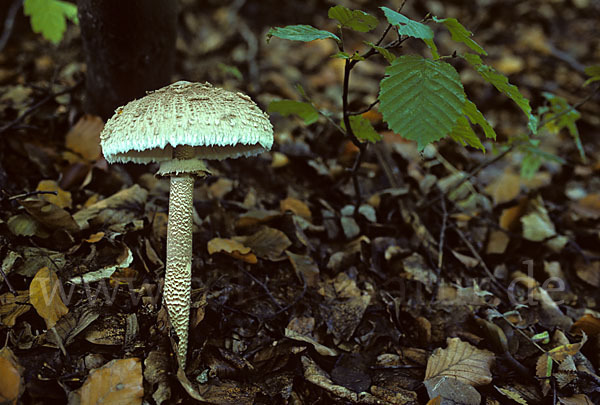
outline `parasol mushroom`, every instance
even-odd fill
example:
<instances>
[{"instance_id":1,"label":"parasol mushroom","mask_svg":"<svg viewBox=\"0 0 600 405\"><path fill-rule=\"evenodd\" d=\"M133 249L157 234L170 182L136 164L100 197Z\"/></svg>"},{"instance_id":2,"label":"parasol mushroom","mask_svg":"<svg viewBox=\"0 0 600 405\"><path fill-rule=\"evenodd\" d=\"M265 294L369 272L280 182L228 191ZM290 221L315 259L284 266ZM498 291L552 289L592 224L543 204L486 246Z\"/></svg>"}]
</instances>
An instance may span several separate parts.
<instances>
[{"instance_id":1,"label":"parasol mushroom","mask_svg":"<svg viewBox=\"0 0 600 405\"><path fill-rule=\"evenodd\" d=\"M185 368L187 354L191 285L193 191L195 176L203 177L210 173L201 159L223 159L255 155L271 148L273 141L273 129L267 115L246 95L225 90L208 84L179 81L148 94L117 109L113 117L108 120L101 134L101 144L104 156L109 163L122 162L146 163L159 162L160 168L157 174L170 177L170 191L167 242L167 254L163 301L166 306L170 321L178 338L177 355L181 367Z\"/></svg>"}]
</instances>

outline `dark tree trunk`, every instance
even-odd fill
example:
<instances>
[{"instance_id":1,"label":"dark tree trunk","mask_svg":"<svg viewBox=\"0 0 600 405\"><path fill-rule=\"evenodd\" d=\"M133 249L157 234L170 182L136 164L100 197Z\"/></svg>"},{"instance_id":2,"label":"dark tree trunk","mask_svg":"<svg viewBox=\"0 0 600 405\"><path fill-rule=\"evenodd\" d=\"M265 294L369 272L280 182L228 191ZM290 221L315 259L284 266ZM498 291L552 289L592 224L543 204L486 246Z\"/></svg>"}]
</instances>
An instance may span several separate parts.
<instances>
[{"instance_id":1,"label":"dark tree trunk","mask_svg":"<svg viewBox=\"0 0 600 405\"><path fill-rule=\"evenodd\" d=\"M168 0L78 0L78 13L87 67L85 112L99 115L105 119L109 118L117 107L125 104L133 99L144 96L146 91L159 88L170 83L175 59L176 17L176 1Z\"/></svg>"}]
</instances>

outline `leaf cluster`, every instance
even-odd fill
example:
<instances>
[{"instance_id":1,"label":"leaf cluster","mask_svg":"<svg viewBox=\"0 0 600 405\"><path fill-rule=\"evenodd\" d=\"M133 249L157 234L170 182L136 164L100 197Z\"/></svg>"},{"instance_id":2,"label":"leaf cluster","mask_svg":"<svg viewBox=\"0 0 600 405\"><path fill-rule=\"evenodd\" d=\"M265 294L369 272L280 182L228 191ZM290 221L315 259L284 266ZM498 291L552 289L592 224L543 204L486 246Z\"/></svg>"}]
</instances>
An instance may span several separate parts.
<instances>
[{"instance_id":1,"label":"leaf cluster","mask_svg":"<svg viewBox=\"0 0 600 405\"><path fill-rule=\"evenodd\" d=\"M448 137L462 145L479 149L485 152L485 147L472 126L478 125L486 139L496 140L496 132L475 104L468 98L457 71L450 61L461 57L484 80L513 101L526 117L528 131L519 138L519 146L526 156L522 174L529 176L547 159L560 160L539 150L539 140L535 138L542 126L546 129L554 132L566 128L574 139L582 158L584 154L575 123L580 114L559 97L549 94L544 95L550 104L535 114L528 100L515 85L510 83L507 77L484 62L483 57L487 56L485 49L472 38L473 34L455 18L440 18L433 16L417 21L387 7L380 7L388 26L378 42L363 41L367 48L364 53L344 51L343 29L364 33L374 30L380 22L379 18L359 10L352 10L339 5L329 9L328 17L337 22L338 34L308 25L296 25L272 28L267 35L267 42L273 37L304 42L323 39L336 41L339 51L331 57L346 59L346 77L355 64L377 54L381 55L386 66L385 75L379 83L378 101L383 120L392 131L407 139L416 141L420 151L429 143ZM296 114L308 125L317 121L320 113L330 117L330 113L322 112L308 99L306 101L284 100L273 101L269 107L269 113L277 112L285 115ZM360 142L376 142L382 138L369 121L352 112L344 110L338 126ZM429 26L433 23L446 29L450 34L453 41L466 47L466 51L459 54L455 51L452 55L441 55L435 43L435 31ZM419 55L397 55L398 45L410 38L422 40L430 51L430 58ZM586 84L600 80L600 70L597 65L585 69L590 77ZM381 44L390 30L394 29L398 39L385 44ZM350 122L351 132L346 129L346 122ZM542 115L545 121L540 125Z\"/></svg>"}]
</instances>

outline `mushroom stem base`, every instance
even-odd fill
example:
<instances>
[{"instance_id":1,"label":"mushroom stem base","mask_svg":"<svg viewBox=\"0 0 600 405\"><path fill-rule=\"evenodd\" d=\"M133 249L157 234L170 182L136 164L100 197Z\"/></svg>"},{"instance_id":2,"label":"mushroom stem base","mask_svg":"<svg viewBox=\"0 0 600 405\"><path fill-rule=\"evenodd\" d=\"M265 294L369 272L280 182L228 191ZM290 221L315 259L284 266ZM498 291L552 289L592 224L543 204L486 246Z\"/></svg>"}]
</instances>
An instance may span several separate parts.
<instances>
[{"instance_id":1,"label":"mushroom stem base","mask_svg":"<svg viewBox=\"0 0 600 405\"><path fill-rule=\"evenodd\" d=\"M190 307L192 250L192 222L194 177L187 175L170 177L170 192L167 237L167 257L163 299L173 328L179 340L177 355L182 368L185 368L188 343L188 334Z\"/></svg>"}]
</instances>

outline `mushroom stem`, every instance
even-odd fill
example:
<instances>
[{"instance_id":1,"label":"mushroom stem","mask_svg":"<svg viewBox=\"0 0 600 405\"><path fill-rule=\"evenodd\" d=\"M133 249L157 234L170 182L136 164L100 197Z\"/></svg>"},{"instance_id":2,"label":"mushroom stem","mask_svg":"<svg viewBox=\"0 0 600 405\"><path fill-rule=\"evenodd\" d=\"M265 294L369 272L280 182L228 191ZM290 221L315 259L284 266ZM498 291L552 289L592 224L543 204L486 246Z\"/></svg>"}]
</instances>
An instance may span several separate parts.
<instances>
[{"instance_id":1,"label":"mushroom stem","mask_svg":"<svg viewBox=\"0 0 600 405\"><path fill-rule=\"evenodd\" d=\"M177 353L181 368L185 369L188 343L188 332L190 308L191 283L192 245L192 221L194 177L189 175L170 176L170 190L167 243L167 253L166 270L163 299L166 306L171 323L179 340Z\"/></svg>"}]
</instances>

